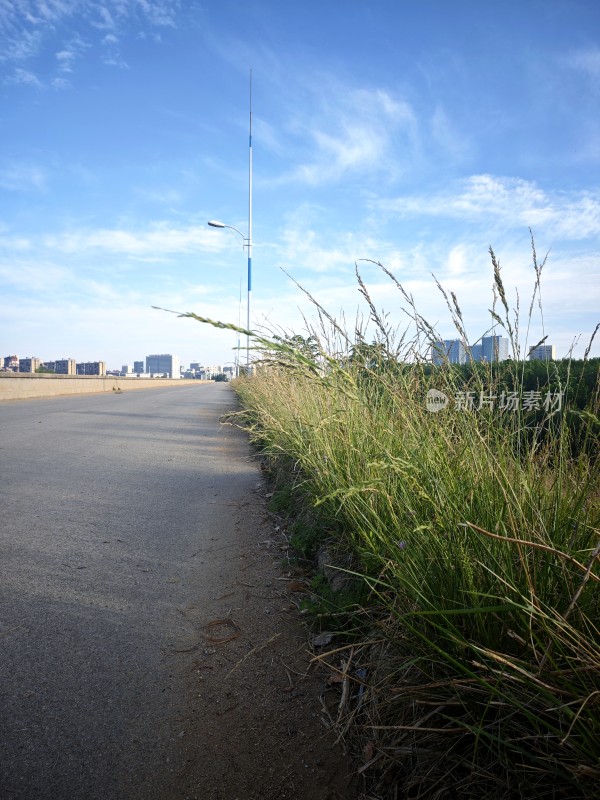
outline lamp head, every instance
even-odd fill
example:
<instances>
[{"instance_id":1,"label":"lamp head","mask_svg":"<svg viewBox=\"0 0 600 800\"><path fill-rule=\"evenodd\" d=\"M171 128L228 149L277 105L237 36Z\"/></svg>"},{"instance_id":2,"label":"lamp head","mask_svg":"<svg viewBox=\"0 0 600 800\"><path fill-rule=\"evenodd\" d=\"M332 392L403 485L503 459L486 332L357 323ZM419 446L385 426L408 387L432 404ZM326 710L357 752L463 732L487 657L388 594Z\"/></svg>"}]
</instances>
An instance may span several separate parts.
<instances>
[{"instance_id":1,"label":"lamp head","mask_svg":"<svg viewBox=\"0 0 600 800\"><path fill-rule=\"evenodd\" d=\"M217 228L226 228L225 224L219 221L215 220L211 220L207 222L209 226Z\"/></svg>"}]
</instances>

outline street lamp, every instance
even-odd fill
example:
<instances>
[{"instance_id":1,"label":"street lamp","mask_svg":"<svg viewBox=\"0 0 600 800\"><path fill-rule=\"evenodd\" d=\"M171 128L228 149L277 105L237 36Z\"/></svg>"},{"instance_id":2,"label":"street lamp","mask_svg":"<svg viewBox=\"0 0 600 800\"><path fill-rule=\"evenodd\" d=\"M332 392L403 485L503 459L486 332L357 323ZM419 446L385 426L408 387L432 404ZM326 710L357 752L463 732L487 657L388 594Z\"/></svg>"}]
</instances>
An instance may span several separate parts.
<instances>
[{"instance_id":1,"label":"street lamp","mask_svg":"<svg viewBox=\"0 0 600 800\"><path fill-rule=\"evenodd\" d=\"M247 299L247 322L246 329L250 332L250 316L251 294L251 263L252 259L251 254L252 243L250 237L246 238L238 229L234 227L217 220L211 220L207 222L209 226L217 228L223 228L231 230L240 236L243 248L248 250ZM249 333L247 335L247 369L249 372L249 360L250 356ZM241 285L240 287L240 295L241 293Z\"/></svg>"},{"instance_id":2,"label":"street lamp","mask_svg":"<svg viewBox=\"0 0 600 800\"><path fill-rule=\"evenodd\" d=\"M217 228L227 228L234 231L241 237L243 248L247 249L247 332L247 357L246 361L247 369L247 374L249 374L250 364L250 314L252 283L252 179L253 175L252 152L252 70L250 70L249 123L249 167L248 200L248 235L246 238L238 229L217 220L208 221L209 226Z\"/></svg>"}]
</instances>

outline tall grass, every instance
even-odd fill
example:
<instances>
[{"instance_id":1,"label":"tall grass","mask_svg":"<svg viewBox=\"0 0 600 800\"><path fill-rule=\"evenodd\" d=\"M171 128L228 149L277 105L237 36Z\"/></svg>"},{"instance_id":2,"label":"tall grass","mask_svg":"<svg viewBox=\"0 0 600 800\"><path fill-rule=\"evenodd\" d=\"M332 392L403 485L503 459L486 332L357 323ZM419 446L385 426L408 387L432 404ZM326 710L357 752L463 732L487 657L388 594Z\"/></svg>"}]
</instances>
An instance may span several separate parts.
<instances>
[{"instance_id":1,"label":"tall grass","mask_svg":"<svg viewBox=\"0 0 600 800\"><path fill-rule=\"evenodd\" d=\"M344 699L343 732L361 732L365 763L361 770L371 778L372 796L440 798L591 798L600 796L600 689L599 584L600 524L598 478L598 385L588 408L579 412L576 443L569 409L555 405L531 414L524 403L518 312L510 309L495 253L491 252L494 279L493 325L502 327L512 342L511 383L517 400L505 410L498 408L504 387L500 366L493 363L468 375L447 365L432 368L429 353L437 336L394 276L384 269L401 293L413 327L398 340L375 307L358 272L358 288L369 305L372 343L359 327L351 334L319 306L320 326L306 336L262 338L257 342L263 364L235 387L244 407L238 418L270 460L293 466L287 477L336 533L338 543L355 555L356 570L370 589L371 634L365 634L359 663L355 641L348 645L343 676L353 682L355 702ZM427 410L426 393L433 388L451 398L473 398L473 407L451 406L435 414ZM462 339L466 328L456 296L446 294L450 314ZM527 326L533 315L542 269L533 248L534 286ZM569 377L559 386L553 364L549 364L548 386L566 393Z\"/></svg>"}]
</instances>

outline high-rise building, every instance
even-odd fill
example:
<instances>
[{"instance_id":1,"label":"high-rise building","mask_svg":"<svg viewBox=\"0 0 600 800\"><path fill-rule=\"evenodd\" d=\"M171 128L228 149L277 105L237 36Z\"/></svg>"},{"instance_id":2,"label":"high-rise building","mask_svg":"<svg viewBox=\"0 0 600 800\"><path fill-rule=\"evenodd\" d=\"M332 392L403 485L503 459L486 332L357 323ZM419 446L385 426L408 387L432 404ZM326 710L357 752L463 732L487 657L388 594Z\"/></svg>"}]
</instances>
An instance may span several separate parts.
<instances>
[{"instance_id":1,"label":"high-rise building","mask_svg":"<svg viewBox=\"0 0 600 800\"><path fill-rule=\"evenodd\" d=\"M137 374L140 374L145 372L145 365L144 361L134 361L133 368L133 372Z\"/></svg>"},{"instance_id":2,"label":"high-rise building","mask_svg":"<svg viewBox=\"0 0 600 800\"><path fill-rule=\"evenodd\" d=\"M481 343L470 346L470 351L460 339L448 340L441 340L433 344L431 348L433 363L438 366L445 363L456 364L463 364L471 362L494 362L503 361L508 358L508 340L501 336L482 337Z\"/></svg>"},{"instance_id":3,"label":"high-rise building","mask_svg":"<svg viewBox=\"0 0 600 800\"><path fill-rule=\"evenodd\" d=\"M453 340L441 340L432 345L432 355L434 365L440 365L445 363L458 364L465 364L467 356L464 345L459 339Z\"/></svg>"},{"instance_id":4,"label":"high-rise building","mask_svg":"<svg viewBox=\"0 0 600 800\"><path fill-rule=\"evenodd\" d=\"M55 373L58 374L74 375L77 374L76 363L76 359L62 359L54 362L54 366L53 368Z\"/></svg>"},{"instance_id":5,"label":"high-rise building","mask_svg":"<svg viewBox=\"0 0 600 800\"><path fill-rule=\"evenodd\" d=\"M22 373L35 373L37 369L41 366L41 359L36 357L29 357L27 358L19 359L19 364L18 371Z\"/></svg>"},{"instance_id":6,"label":"high-rise building","mask_svg":"<svg viewBox=\"0 0 600 800\"><path fill-rule=\"evenodd\" d=\"M546 361L555 360L556 357L555 352L555 345L539 345L530 350L528 357L529 361L537 360Z\"/></svg>"},{"instance_id":7,"label":"high-rise building","mask_svg":"<svg viewBox=\"0 0 600 800\"><path fill-rule=\"evenodd\" d=\"M77 375L91 375L102 376L106 375L106 363L101 361L95 362L78 362L76 365Z\"/></svg>"},{"instance_id":8,"label":"high-rise building","mask_svg":"<svg viewBox=\"0 0 600 800\"><path fill-rule=\"evenodd\" d=\"M503 361L508 358L508 340L501 336L497 335L491 335L493 336L483 337L481 344L482 348L481 361L490 363L494 362Z\"/></svg>"},{"instance_id":9,"label":"high-rise building","mask_svg":"<svg viewBox=\"0 0 600 800\"><path fill-rule=\"evenodd\" d=\"M169 354L155 354L146 356L146 373L165 375L172 378L180 378L180 359L178 356Z\"/></svg>"},{"instance_id":10,"label":"high-rise building","mask_svg":"<svg viewBox=\"0 0 600 800\"><path fill-rule=\"evenodd\" d=\"M482 358L482 343L471 345L470 350L470 354L471 355L467 354L467 361L477 363L481 362Z\"/></svg>"}]
</instances>

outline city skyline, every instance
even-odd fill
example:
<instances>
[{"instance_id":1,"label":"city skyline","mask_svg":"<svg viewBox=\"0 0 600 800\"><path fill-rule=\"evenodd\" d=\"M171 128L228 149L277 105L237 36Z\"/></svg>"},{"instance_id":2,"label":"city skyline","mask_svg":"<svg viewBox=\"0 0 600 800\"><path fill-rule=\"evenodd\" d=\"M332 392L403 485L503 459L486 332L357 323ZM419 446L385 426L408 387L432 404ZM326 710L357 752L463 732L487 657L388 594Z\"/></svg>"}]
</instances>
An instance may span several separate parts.
<instances>
[{"instance_id":1,"label":"city skyline","mask_svg":"<svg viewBox=\"0 0 600 800\"><path fill-rule=\"evenodd\" d=\"M494 4L337 0L284 4L270 0L207 0L201 4L167 0L50 3L18 0L0 6L0 80L3 150L0 159L0 340L33 354L38 344L80 360L95 352L113 366L125 363L130 352L173 352L189 363L205 353L207 362L235 362L237 336L151 307L155 306L245 325L246 254L233 231L209 229L207 221L218 219L247 235L248 217L249 74L252 69L254 197L252 328L301 333L317 312L295 281L353 330L356 314L368 320L369 310L357 288L354 272L357 263L371 298L393 326L404 327L403 298L376 262L393 271L422 314L442 334L451 317L431 274L459 301L469 339L491 328L493 270L487 248L491 245L500 261L509 306L521 305L522 353L550 332L558 356L582 357L597 322L600 305L600 45L600 6L587 0L535 0ZM542 317L536 296L531 327L526 319L536 278L531 259L530 228L534 235L540 263L549 252L541 282ZM600 355L600 336L590 355Z\"/></svg>"},{"instance_id":2,"label":"city skyline","mask_svg":"<svg viewBox=\"0 0 600 800\"><path fill-rule=\"evenodd\" d=\"M513 355L509 353L509 339L500 335L493 334L481 337L477 342L470 345L458 338L450 339L441 339L431 345L431 353L433 364L438 366L446 363L457 364L466 364L472 362L479 363L488 362L486 363L504 361Z\"/></svg>"},{"instance_id":3,"label":"city skyline","mask_svg":"<svg viewBox=\"0 0 600 800\"><path fill-rule=\"evenodd\" d=\"M104 365L107 372L122 371L126 368L130 368L132 373L155 373L172 372L174 365L178 368L174 371L185 370L184 364L187 363L187 370L205 368L214 369L214 362L193 359L186 363L176 354L148 354L142 359L130 359L118 366L114 365L108 365L105 360L101 359L94 361L90 359L81 362L76 359L67 357L55 358L44 358L38 355L11 353L13 354L0 356L0 368L9 369L16 369L15 363L27 361L36 362L36 366L43 366L54 369L60 364L60 368L55 371L61 374L77 374L80 366L94 363ZM171 365L167 368L166 363L157 363L162 359L172 359ZM149 369L149 363L154 368Z\"/></svg>"},{"instance_id":4,"label":"city skyline","mask_svg":"<svg viewBox=\"0 0 600 800\"><path fill-rule=\"evenodd\" d=\"M459 338L443 339L433 342L430 346L430 355L432 363L439 366L446 363L455 364L466 364L470 362L482 362L503 361L513 357L509 350L510 342L505 336L494 334L482 337L473 344L469 345ZM184 361L176 354L148 354L142 360L130 359L119 367L108 365L103 361L86 363L103 364L107 373L134 374L161 374L174 372L172 364L176 363L177 369L181 374L191 372L235 372L236 362L228 362L224 364L194 359L185 368ZM0 357L0 368L9 369L17 369L16 364L23 361L35 361L37 366L45 366L61 373L69 371L62 368L56 369L55 364L72 362L74 374L88 374L79 368L86 365L73 359L45 360L38 356L26 356L21 359L17 353L12 355ZM521 353L521 360L556 361L556 346L551 343L543 343L531 348L527 354ZM171 367L162 362L166 359L171 359Z\"/></svg>"}]
</instances>

